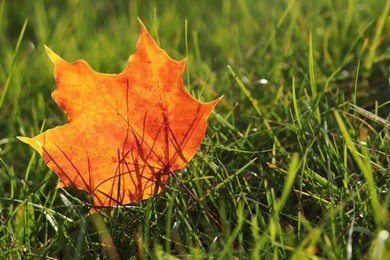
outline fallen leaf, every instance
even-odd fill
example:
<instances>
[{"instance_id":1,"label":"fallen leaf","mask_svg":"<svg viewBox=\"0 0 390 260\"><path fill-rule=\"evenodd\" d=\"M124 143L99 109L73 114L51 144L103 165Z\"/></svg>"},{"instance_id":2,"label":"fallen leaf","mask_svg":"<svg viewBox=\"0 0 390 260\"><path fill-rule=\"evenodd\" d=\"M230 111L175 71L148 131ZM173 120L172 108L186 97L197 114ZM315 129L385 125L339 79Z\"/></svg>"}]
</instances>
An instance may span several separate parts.
<instances>
[{"instance_id":1,"label":"fallen leaf","mask_svg":"<svg viewBox=\"0 0 390 260\"><path fill-rule=\"evenodd\" d=\"M182 75L185 68L186 60L178 61L171 59L164 50L158 47L141 22L140 36L135 53L130 56L127 66L123 72L118 74L105 74L96 72L83 60L68 63L46 47L47 54L55 65L56 88L52 94L53 98L67 114L69 123L46 131L32 138L19 137L20 140L30 145L42 155L46 163L60 178L59 186L72 186L87 191L92 197L96 209L126 204L142 200L161 192L171 172L183 168L192 158L202 142L206 129L206 122L212 110L222 98L206 103L196 100L183 89Z\"/></svg>"}]
</instances>

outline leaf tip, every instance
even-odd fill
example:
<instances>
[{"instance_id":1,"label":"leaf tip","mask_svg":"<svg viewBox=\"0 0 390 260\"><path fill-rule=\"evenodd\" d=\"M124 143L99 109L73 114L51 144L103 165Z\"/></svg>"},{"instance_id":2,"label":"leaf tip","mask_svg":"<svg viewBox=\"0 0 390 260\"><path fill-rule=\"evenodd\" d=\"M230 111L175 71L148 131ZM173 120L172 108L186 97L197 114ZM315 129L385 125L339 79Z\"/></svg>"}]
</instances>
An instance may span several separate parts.
<instances>
[{"instance_id":1,"label":"leaf tip","mask_svg":"<svg viewBox=\"0 0 390 260\"><path fill-rule=\"evenodd\" d=\"M137 17L138 21L141 26L141 27L145 27L140 17Z\"/></svg>"},{"instance_id":2,"label":"leaf tip","mask_svg":"<svg viewBox=\"0 0 390 260\"><path fill-rule=\"evenodd\" d=\"M17 136L17 140L18 139L23 142L31 146L32 147L41 154L43 154L43 144L38 140L34 138L25 137L19 136Z\"/></svg>"},{"instance_id":3,"label":"leaf tip","mask_svg":"<svg viewBox=\"0 0 390 260\"><path fill-rule=\"evenodd\" d=\"M63 61L63 59L51 50L48 46L44 45L45 49L46 52L49 57L54 64L56 64Z\"/></svg>"},{"instance_id":4,"label":"leaf tip","mask_svg":"<svg viewBox=\"0 0 390 260\"><path fill-rule=\"evenodd\" d=\"M214 107L223 99L224 95L221 96L216 99L210 102L212 103Z\"/></svg>"},{"instance_id":5,"label":"leaf tip","mask_svg":"<svg viewBox=\"0 0 390 260\"><path fill-rule=\"evenodd\" d=\"M141 35L145 33L148 35L150 35L146 27L140 18L138 16L138 20L140 27L140 33Z\"/></svg>"},{"instance_id":6,"label":"leaf tip","mask_svg":"<svg viewBox=\"0 0 390 260\"><path fill-rule=\"evenodd\" d=\"M31 141L30 140L32 139L28 137L18 136L16 138L25 143L29 144Z\"/></svg>"}]
</instances>

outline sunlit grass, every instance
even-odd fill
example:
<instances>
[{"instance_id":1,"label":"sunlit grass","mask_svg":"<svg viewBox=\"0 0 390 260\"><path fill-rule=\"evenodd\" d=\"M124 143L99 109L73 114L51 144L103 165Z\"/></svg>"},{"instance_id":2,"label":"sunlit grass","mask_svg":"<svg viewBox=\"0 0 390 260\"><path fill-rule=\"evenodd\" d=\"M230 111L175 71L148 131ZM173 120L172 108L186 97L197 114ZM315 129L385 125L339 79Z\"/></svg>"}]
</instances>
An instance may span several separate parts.
<instances>
[{"instance_id":1,"label":"sunlit grass","mask_svg":"<svg viewBox=\"0 0 390 260\"><path fill-rule=\"evenodd\" d=\"M35 1L0 1L0 255L8 259L32 257L53 258L121 258L161 259L177 257L233 259L259 258L328 259L386 259L390 257L389 221L390 153L389 120L390 107L389 70L389 1L238 1L198 1L196 5L189 1L134 1L67 1L53 2L39 0ZM66 123L66 117L49 95L54 90L53 66L44 51L44 43L67 60L85 59L96 71L118 74L125 67L128 57L134 50L138 36L138 16L158 42L174 59L189 58L184 80L186 90L199 99L207 101L225 95L212 114L203 144L190 164L176 173L178 179L171 178L165 192L153 198L121 208L109 209L91 216L82 200L89 200L87 195L72 188L56 189L57 177L30 148L17 140L16 136L33 136L46 129ZM195 201L180 184L180 179L195 197ZM206 213L211 213L222 229Z\"/></svg>"}]
</instances>

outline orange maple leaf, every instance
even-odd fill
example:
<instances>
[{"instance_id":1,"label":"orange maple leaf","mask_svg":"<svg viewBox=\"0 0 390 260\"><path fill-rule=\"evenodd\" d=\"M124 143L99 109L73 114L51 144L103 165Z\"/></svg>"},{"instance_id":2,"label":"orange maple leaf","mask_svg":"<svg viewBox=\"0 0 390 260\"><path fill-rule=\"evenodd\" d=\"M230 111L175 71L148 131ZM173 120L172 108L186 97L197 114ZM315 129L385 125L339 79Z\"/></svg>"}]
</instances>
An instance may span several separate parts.
<instances>
[{"instance_id":1,"label":"orange maple leaf","mask_svg":"<svg viewBox=\"0 0 390 260\"><path fill-rule=\"evenodd\" d=\"M162 187L167 181L170 172L184 167L194 155L200 145L206 130L206 122L212 110L221 98L205 103L196 100L183 89L182 75L187 60L178 61L172 60L155 42L141 22L140 36L135 53L130 56L127 67L121 74L105 74L96 72L83 60L68 63L46 47L47 54L55 65L56 88L52 94L53 98L67 114L69 123L46 131L32 138L19 137L20 140L30 145L42 155L46 163L60 178L59 186L73 186L87 191L92 197L95 208L120 205L142 200L162 191Z\"/></svg>"}]
</instances>

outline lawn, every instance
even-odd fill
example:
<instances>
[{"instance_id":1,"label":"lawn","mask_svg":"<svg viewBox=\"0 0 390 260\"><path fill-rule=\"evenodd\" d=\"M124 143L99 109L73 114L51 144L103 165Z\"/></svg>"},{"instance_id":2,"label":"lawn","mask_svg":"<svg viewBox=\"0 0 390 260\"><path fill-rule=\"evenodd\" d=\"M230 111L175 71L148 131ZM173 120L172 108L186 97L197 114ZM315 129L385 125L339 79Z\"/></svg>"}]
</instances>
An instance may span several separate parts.
<instances>
[{"instance_id":1,"label":"lawn","mask_svg":"<svg viewBox=\"0 0 390 260\"><path fill-rule=\"evenodd\" d=\"M177 259L390 259L390 253L390 64L390 1L382 0L261 1L253 0L189 1L143 1L129 0L107 1L88 1L0 0L0 259ZM18 140L17 136L32 137L46 130L67 123L67 116L50 96L55 87L52 63L45 52L44 44L69 62L85 59L94 70L107 73L119 73L125 68L129 55L135 51L139 33L139 16L157 43L175 60L188 59L183 78L185 90L199 100L210 101L223 95L223 99L212 112L202 144L189 164L172 174L162 193L142 201L89 214L91 199L87 193L71 187L57 188L58 177L32 148Z\"/></svg>"}]
</instances>

